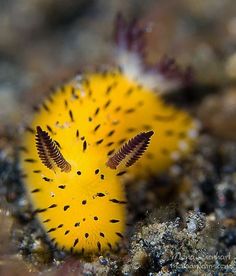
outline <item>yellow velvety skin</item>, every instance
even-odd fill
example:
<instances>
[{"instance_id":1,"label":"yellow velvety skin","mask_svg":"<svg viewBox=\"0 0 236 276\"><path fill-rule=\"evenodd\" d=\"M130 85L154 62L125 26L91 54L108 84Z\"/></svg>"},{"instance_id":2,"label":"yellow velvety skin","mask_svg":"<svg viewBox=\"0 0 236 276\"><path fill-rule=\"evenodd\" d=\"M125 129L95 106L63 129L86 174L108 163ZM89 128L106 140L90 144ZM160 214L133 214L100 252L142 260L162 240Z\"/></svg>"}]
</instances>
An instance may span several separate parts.
<instances>
[{"instance_id":1,"label":"yellow velvety skin","mask_svg":"<svg viewBox=\"0 0 236 276\"><path fill-rule=\"evenodd\" d=\"M107 159L117 151L125 142L139 133L150 130L154 131L149 147L140 160L127 170L128 174L136 178L145 178L152 174L158 174L170 166L174 160L190 152L195 135L196 124L187 113L164 104L161 98L154 92L141 86L137 83L128 79L122 73L113 72L90 74L74 80L60 88L45 101L34 118L23 139L24 150L21 155L22 170L26 176L25 181L26 188L39 219L50 238L59 248L81 252L93 252L111 249L124 235L126 219L125 195L123 189L123 176L124 167L113 170L106 166ZM37 126L48 132L52 139L55 140L63 156L71 165L71 172L62 172L57 168L54 172L43 165L38 155L35 143L35 131Z\"/></svg>"}]
</instances>

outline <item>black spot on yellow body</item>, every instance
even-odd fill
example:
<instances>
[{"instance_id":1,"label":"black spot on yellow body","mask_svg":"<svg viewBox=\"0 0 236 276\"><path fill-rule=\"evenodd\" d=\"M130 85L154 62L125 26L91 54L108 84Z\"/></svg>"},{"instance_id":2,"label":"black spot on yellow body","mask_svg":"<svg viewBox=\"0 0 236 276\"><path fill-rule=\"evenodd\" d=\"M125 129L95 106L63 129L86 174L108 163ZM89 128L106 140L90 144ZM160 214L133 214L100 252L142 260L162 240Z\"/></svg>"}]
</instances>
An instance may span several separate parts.
<instances>
[{"instance_id":1,"label":"black spot on yellow body","mask_svg":"<svg viewBox=\"0 0 236 276\"><path fill-rule=\"evenodd\" d=\"M53 232L57 230L57 228L51 228L46 232L48 233Z\"/></svg>"},{"instance_id":2,"label":"black spot on yellow body","mask_svg":"<svg viewBox=\"0 0 236 276\"><path fill-rule=\"evenodd\" d=\"M40 208L42 209L39 208L35 210L34 213L34 214L46 212L47 210L47 208Z\"/></svg>"},{"instance_id":3,"label":"black spot on yellow body","mask_svg":"<svg viewBox=\"0 0 236 276\"><path fill-rule=\"evenodd\" d=\"M100 128L101 124L99 124L94 128L94 132L95 132Z\"/></svg>"},{"instance_id":4,"label":"black spot on yellow body","mask_svg":"<svg viewBox=\"0 0 236 276\"><path fill-rule=\"evenodd\" d=\"M121 238L125 237L121 234L122 233L117 232L116 231L116 235L120 237Z\"/></svg>"},{"instance_id":5,"label":"black spot on yellow body","mask_svg":"<svg viewBox=\"0 0 236 276\"><path fill-rule=\"evenodd\" d=\"M38 188L33 190L32 189L31 193L35 193L40 192L40 189Z\"/></svg>"},{"instance_id":6,"label":"black spot on yellow body","mask_svg":"<svg viewBox=\"0 0 236 276\"><path fill-rule=\"evenodd\" d=\"M117 176L121 176L127 173L126 171L122 171L116 174Z\"/></svg>"},{"instance_id":7,"label":"black spot on yellow body","mask_svg":"<svg viewBox=\"0 0 236 276\"><path fill-rule=\"evenodd\" d=\"M96 108L94 115L94 116L98 115L98 114L100 110L99 106L98 108Z\"/></svg>"},{"instance_id":8,"label":"black spot on yellow body","mask_svg":"<svg viewBox=\"0 0 236 276\"><path fill-rule=\"evenodd\" d=\"M35 170L32 172L36 173L40 173L42 171L40 170Z\"/></svg>"},{"instance_id":9,"label":"black spot on yellow body","mask_svg":"<svg viewBox=\"0 0 236 276\"><path fill-rule=\"evenodd\" d=\"M84 152L87 148L87 142L85 140L83 143L83 150Z\"/></svg>"},{"instance_id":10,"label":"black spot on yellow body","mask_svg":"<svg viewBox=\"0 0 236 276\"><path fill-rule=\"evenodd\" d=\"M104 109L105 109L111 104L111 100L108 100L104 105Z\"/></svg>"},{"instance_id":11,"label":"black spot on yellow body","mask_svg":"<svg viewBox=\"0 0 236 276\"><path fill-rule=\"evenodd\" d=\"M48 208L54 208L58 206L55 204L50 205Z\"/></svg>"},{"instance_id":12,"label":"black spot on yellow body","mask_svg":"<svg viewBox=\"0 0 236 276\"><path fill-rule=\"evenodd\" d=\"M79 241L78 237L77 239L74 240L73 248L74 247L75 247Z\"/></svg>"},{"instance_id":13,"label":"black spot on yellow body","mask_svg":"<svg viewBox=\"0 0 236 276\"><path fill-rule=\"evenodd\" d=\"M108 134L107 136L110 137L115 133L115 130L111 130Z\"/></svg>"},{"instance_id":14,"label":"black spot on yellow body","mask_svg":"<svg viewBox=\"0 0 236 276\"><path fill-rule=\"evenodd\" d=\"M58 188L63 189L65 189L66 186L64 185L59 185Z\"/></svg>"},{"instance_id":15,"label":"black spot on yellow body","mask_svg":"<svg viewBox=\"0 0 236 276\"><path fill-rule=\"evenodd\" d=\"M99 251L101 251L101 243L99 242L97 242L97 246Z\"/></svg>"},{"instance_id":16,"label":"black spot on yellow body","mask_svg":"<svg viewBox=\"0 0 236 276\"><path fill-rule=\"evenodd\" d=\"M69 110L69 115L72 122L74 122L74 119L73 114L71 110Z\"/></svg>"},{"instance_id":17,"label":"black spot on yellow body","mask_svg":"<svg viewBox=\"0 0 236 276\"><path fill-rule=\"evenodd\" d=\"M46 177L43 177L42 179L47 182L52 182L53 180Z\"/></svg>"},{"instance_id":18,"label":"black spot on yellow body","mask_svg":"<svg viewBox=\"0 0 236 276\"><path fill-rule=\"evenodd\" d=\"M112 223L118 223L120 221L116 219L113 219L109 221Z\"/></svg>"},{"instance_id":19,"label":"black spot on yellow body","mask_svg":"<svg viewBox=\"0 0 236 276\"><path fill-rule=\"evenodd\" d=\"M48 112L50 112L50 110L46 104L47 103L43 103L42 105L44 109Z\"/></svg>"},{"instance_id":20,"label":"black spot on yellow body","mask_svg":"<svg viewBox=\"0 0 236 276\"><path fill-rule=\"evenodd\" d=\"M96 144L98 145L102 143L103 141L103 139L101 139L97 141Z\"/></svg>"},{"instance_id":21,"label":"black spot on yellow body","mask_svg":"<svg viewBox=\"0 0 236 276\"><path fill-rule=\"evenodd\" d=\"M29 158L27 158L23 161L30 163L36 163L37 161L37 160Z\"/></svg>"},{"instance_id":22,"label":"black spot on yellow body","mask_svg":"<svg viewBox=\"0 0 236 276\"><path fill-rule=\"evenodd\" d=\"M71 207L68 205L66 205L63 207L64 211L66 211Z\"/></svg>"}]
</instances>

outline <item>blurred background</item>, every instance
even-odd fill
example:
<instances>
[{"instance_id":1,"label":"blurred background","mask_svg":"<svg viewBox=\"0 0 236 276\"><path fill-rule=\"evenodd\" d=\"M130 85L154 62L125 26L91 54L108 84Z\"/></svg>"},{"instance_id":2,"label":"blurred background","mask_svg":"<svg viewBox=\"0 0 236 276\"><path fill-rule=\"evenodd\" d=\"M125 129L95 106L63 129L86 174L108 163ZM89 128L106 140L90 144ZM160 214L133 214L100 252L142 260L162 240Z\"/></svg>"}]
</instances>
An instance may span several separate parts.
<instances>
[{"instance_id":1,"label":"blurred background","mask_svg":"<svg viewBox=\"0 0 236 276\"><path fill-rule=\"evenodd\" d=\"M75 73L86 67L113 62L114 46L112 38L113 33L114 19L119 11L129 20L137 17L142 25L146 25L148 38L147 53L147 59L151 62L155 62L161 55L166 54L177 59L178 63L193 66L195 70L198 83L210 86L221 86L230 80L235 80L235 74L236 16L236 6L234 0L178 0L174 1L156 0L132 0L126 1L114 0L110 1L102 0L35 0L31 1L25 0L0 0L0 21L0 112L1 120L19 123L26 114L30 104L37 102L50 87L62 82L66 79L73 77Z\"/></svg>"},{"instance_id":2,"label":"blurred background","mask_svg":"<svg viewBox=\"0 0 236 276\"><path fill-rule=\"evenodd\" d=\"M226 255L230 252L232 259L227 260L231 267L235 266L233 259L236 255L236 134L236 5L234 0L102 0L0 0L0 225L0 275L26 275L32 270L45 269L45 264L54 264L54 269L47 271L49 275L98 275L99 271L105 275L119 275L123 271L134 273L137 269L149 273L168 270L165 264L176 264L179 260L167 259L176 249L182 262L199 264L208 260L196 250L200 241L203 251ZM203 126L198 149L187 162L178 164L158 180L154 180L149 183L137 183L129 189L130 213L134 221L147 217L147 210L151 213L162 205L171 202L174 194L179 204L171 222L156 223L155 219L160 215L151 215L148 221L142 221L148 228L135 228L131 249L128 254L108 259L101 259L89 265L81 260L67 259L59 270L55 267L64 256L50 250L40 230L27 209L29 204L24 195L19 177L16 146L21 138L21 126L32 114L32 106L39 103L49 93L50 88L74 77L77 72L105 64L114 64L114 55L115 45L113 41L114 19L120 11L129 22L135 17L146 28L147 42L146 58L149 63L154 63L165 54L176 59L177 63L184 67L191 65L195 72L195 80L192 87L180 95L191 111L201 122ZM180 231L175 220L177 215L189 222ZM206 215L187 214L189 210L199 210ZM148 246L144 249L140 241L140 234ZM163 183L164 189L160 189L157 184ZM161 209L158 214L170 213ZM173 265L172 271L179 272ZM215 262L215 272L219 263Z\"/></svg>"}]
</instances>

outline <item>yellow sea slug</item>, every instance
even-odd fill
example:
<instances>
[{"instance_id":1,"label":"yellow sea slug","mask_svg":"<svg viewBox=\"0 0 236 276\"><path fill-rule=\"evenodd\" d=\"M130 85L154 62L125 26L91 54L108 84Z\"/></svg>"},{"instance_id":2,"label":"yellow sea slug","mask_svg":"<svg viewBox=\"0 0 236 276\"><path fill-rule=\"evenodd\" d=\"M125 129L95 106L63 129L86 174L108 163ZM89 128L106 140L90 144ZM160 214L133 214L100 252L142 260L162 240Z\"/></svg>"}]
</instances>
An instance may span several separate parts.
<instances>
[{"instance_id":1,"label":"yellow sea slug","mask_svg":"<svg viewBox=\"0 0 236 276\"><path fill-rule=\"evenodd\" d=\"M24 150L21 155L21 161L22 169L25 175L25 185L36 214L52 242L59 248L76 252L97 252L111 249L124 236L126 221L126 197L123 189L124 177L143 178L160 173L169 167L175 160L189 152L196 135L197 124L187 113L165 104L160 96L147 86L143 85L141 80L135 80L129 77L125 70L111 70L80 75L56 90L41 106L34 117L23 138L23 146Z\"/></svg>"}]
</instances>

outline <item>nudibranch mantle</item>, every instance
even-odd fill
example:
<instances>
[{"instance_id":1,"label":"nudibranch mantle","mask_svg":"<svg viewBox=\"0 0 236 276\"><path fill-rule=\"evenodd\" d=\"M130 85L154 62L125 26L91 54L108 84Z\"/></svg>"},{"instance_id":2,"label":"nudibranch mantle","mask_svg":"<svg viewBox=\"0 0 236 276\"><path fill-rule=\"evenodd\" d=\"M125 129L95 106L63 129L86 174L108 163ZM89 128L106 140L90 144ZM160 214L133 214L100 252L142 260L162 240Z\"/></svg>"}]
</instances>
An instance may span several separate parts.
<instances>
[{"instance_id":1,"label":"nudibranch mantle","mask_svg":"<svg viewBox=\"0 0 236 276\"><path fill-rule=\"evenodd\" d=\"M21 163L25 178L25 185L36 214L52 242L59 248L76 252L94 252L112 249L124 235L126 222L126 197L124 192L123 185L126 175L135 178L143 178L160 173L166 169L176 160L190 151L197 135L197 123L185 112L165 104L159 95L135 81L128 78L119 70L112 70L99 73L90 73L79 76L58 89L47 98L37 112L23 139L24 147L21 156ZM149 145L142 157L132 166L127 168L121 164L115 169L108 166L108 160L128 141L140 133L153 133ZM65 171L57 167L51 169L44 165L39 156L36 145L40 129L49 135L70 167Z\"/></svg>"}]
</instances>

